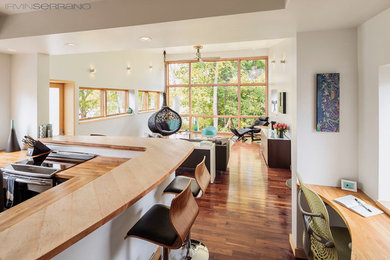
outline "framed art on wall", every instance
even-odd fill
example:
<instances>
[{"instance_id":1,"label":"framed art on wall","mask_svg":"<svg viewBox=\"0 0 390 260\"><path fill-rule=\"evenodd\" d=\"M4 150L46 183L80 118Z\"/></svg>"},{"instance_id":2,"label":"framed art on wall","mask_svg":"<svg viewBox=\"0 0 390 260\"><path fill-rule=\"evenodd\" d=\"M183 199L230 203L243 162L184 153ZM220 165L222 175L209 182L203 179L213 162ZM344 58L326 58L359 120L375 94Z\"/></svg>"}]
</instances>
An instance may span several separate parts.
<instances>
[{"instance_id":1,"label":"framed art on wall","mask_svg":"<svg viewBox=\"0 0 390 260\"><path fill-rule=\"evenodd\" d=\"M316 130L319 132L339 132L340 122L340 83L339 85L340 77L340 73L322 73L317 75L317 97Z\"/></svg>"}]
</instances>

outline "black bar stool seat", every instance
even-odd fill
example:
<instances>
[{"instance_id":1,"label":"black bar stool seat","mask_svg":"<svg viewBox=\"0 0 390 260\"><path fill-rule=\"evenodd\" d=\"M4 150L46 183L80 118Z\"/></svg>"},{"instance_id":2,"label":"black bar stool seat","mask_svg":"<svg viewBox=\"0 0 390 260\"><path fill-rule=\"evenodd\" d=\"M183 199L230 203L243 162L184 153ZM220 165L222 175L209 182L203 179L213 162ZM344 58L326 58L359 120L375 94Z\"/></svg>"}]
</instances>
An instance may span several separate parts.
<instances>
[{"instance_id":1,"label":"black bar stool seat","mask_svg":"<svg viewBox=\"0 0 390 260\"><path fill-rule=\"evenodd\" d=\"M162 260L166 260L169 259L169 250L181 248L189 234L192 226L199 212L199 209L190 189L190 182L188 182L184 190L173 199L170 207L159 204L155 205L145 213L137 223L129 230L125 239L129 237L136 237L153 243L162 246Z\"/></svg>"},{"instance_id":2,"label":"black bar stool seat","mask_svg":"<svg viewBox=\"0 0 390 260\"><path fill-rule=\"evenodd\" d=\"M165 245L170 247L174 246L174 245L177 240L178 236L170 220L170 210L167 206L158 204L152 207L144 216L128 231L127 236L132 236L144 239L161 245Z\"/></svg>"},{"instance_id":3,"label":"black bar stool seat","mask_svg":"<svg viewBox=\"0 0 390 260\"><path fill-rule=\"evenodd\" d=\"M211 176L205 164L206 157L204 157L202 161L198 164L195 170L195 178L192 178L184 176L176 176L166 188L165 187L164 193L171 193L178 194L182 192L186 187L189 181L191 182L191 191L194 197L197 198L201 197L205 193L210 181Z\"/></svg>"},{"instance_id":4,"label":"black bar stool seat","mask_svg":"<svg viewBox=\"0 0 390 260\"><path fill-rule=\"evenodd\" d=\"M178 176L165 188L164 193L173 193L178 194L182 192L186 187L187 186L189 181L191 181L191 191L194 197L197 197L199 194L201 190L201 189L195 179L193 178L188 177L184 176Z\"/></svg>"}]
</instances>

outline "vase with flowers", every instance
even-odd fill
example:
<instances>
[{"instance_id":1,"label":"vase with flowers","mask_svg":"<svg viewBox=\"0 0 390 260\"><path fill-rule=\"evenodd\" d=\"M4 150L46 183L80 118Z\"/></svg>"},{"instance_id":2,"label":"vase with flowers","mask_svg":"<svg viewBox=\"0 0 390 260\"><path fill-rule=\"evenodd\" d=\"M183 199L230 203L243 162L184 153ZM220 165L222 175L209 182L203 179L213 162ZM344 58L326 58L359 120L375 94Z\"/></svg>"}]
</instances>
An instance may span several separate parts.
<instances>
[{"instance_id":1,"label":"vase with flowers","mask_svg":"<svg viewBox=\"0 0 390 260\"><path fill-rule=\"evenodd\" d=\"M288 128L287 124L277 123L274 125L274 129L276 130L278 137L283 138L285 133L286 132Z\"/></svg>"}]
</instances>

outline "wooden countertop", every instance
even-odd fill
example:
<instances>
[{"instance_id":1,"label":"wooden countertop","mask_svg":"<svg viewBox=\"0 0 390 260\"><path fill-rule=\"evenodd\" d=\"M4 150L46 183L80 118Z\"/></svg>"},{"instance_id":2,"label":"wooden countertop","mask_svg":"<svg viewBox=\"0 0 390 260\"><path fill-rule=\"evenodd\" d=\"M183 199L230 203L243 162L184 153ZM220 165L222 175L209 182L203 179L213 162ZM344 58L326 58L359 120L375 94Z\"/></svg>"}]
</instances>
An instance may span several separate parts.
<instances>
[{"instance_id":1,"label":"wooden countertop","mask_svg":"<svg viewBox=\"0 0 390 260\"><path fill-rule=\"evenodd\" d=\"M66 136L42 140L46 143L100 147L124 150L145 151L134 158L130 159L98 157L60 173L61 177L71 179L14 207L0 214L0 259L46 259L54 256L89 234L125 210L157 186L171 174L188 156L193 150L193 144L182 140L137 138L133 137L97 137L81 136L73 137ZM0 154L0 167L8 164L25 158L25 152Z\"/></svg>"},{"instance_id":2,"label":"wooden countertop","mask_svg":"<svg viewBox=\"0 0 390 260\"><path fill-rule=\"evenodd\" d=\"M313 185L306 185L311 189L317 192L324 201L338 212L345 222L351 235L352 241L352 252L351 259L388 259L390 252L390 217L386 214L382 214L366 218L363 217L341 205L334 201L334 199L340 197L348 195L352 195L360 199L373 206L376 206L374 201L361 191L355 192L346 191L336 187Z\"/></svg>"}]
</instances>

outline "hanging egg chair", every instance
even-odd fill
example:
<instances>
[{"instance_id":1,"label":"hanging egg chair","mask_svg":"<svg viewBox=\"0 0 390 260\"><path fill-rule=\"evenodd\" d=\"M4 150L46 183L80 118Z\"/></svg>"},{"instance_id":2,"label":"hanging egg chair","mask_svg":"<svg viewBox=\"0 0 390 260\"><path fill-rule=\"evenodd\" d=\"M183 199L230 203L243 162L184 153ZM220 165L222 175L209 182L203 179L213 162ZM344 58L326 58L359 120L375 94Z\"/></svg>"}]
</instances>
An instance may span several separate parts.
<instances>
[{"instance_id":1,"label":"hanging egg chair","mask_svg":"<svg viewBox=\"0 0 390 260\"><path fill-rule=\"evenodd\" d=\"M167 106L166 101L166 95L167 94L163 93L163 104L162 108L158 111L152 114L148 121L148 126L149 128L153 133L157 133L166 136L172 135L180 130L182 124L182 120L179 114Z\"/></svg>"}]
</instances>

